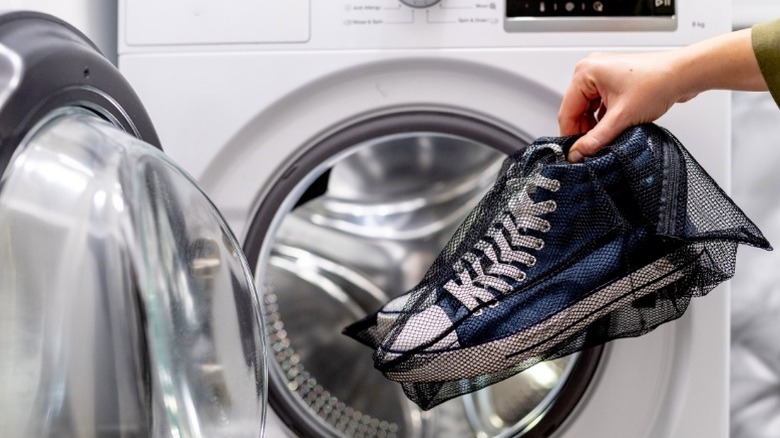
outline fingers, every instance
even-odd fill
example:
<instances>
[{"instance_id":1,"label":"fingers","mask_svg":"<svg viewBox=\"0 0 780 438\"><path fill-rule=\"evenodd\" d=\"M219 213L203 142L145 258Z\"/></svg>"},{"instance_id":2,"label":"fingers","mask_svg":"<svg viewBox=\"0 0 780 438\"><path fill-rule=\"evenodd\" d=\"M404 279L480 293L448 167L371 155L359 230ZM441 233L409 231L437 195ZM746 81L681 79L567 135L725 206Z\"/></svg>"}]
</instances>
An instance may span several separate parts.
<instances>
[{"instance_id":1,"label":"fingers","mask_svg":"<svg viewBox=\"0 0 780 438\"><path fill-rule=\"evenodd\" d=\"M565 136L588 133L576 141L570 150L568 158L570 162L580 162L583 157L592 155L618 135L623 129L608 126L616 121L616 117L610 115L604 102L596 87L580 76L576 76L567 90L562 101L558 116L560 135Z\"/></svg>"},{"instance_id":2,"label":"fingers","mask_svg":"<svg viewBox=\"0 0 780 438\"><path fill-rule=\"evenodd\" d=\"M622 123L617 111L605 111L603 117L584 135L575 142L570 149L568 155L568 160L573 163L580 162L584 157L593 155L599 150L614 140L629 125Z\"/></svg>"},{"instance_id":3,"label":"fingers","mask_svg":"<svg viewBox=\"0 0 780 438\"><path fill-rule=\"evenodd\" d=\"M598 120L602 120L604 117L606 113L607 109L605 105L601 104L598 109L597 118Z\"/></svg>"},{"instance_id":4,"label":"fingers","mask_svg":"<svg viewBox=\"0 0 780 438\"><path fill-rule=\"evenodd\" d=\"M591 55L577 63L571 82L564 95L558 115L560 134L564 136L583 134L570 149L568 158L570 162L579 162L584 157L592 155L612 141L624 130L632 125L652 122L665 114L674 103L684 101L695 95L694 92L681 92L670 79L679 73L675 68L679 63L673 61L679 55L674 52L659 52L661 53Z\"/></svg>"},{"instance_id":5,"label":"fingers","mask_svg":"<svg viewBox=\"0 0 780 438\"><path fill-rule=\"evenodd\" d=\"M601 104L601 98L596 88L584 75L575 73L575 77L569 86L563 97L558 116L559 129L562 136L576 135L588 131L595 123L594 112Z\"/></svg>"},{"instance_id":6,"label":"fingers","mask_svg":"<svg viewBox=\"0 0 780 438\"><path fill-rule=\"evenodd\" d=\"M631 93L626 93L624 85L629 73L636 71L631 67L626 67L626 62L618 57L594 54L577 63L572 80L563 97L558 116L560 135L564 136L584 134L570 149L568 157L570 162L580 162L583 157L592 155L614 139L628 126L620 108L627 108L622 102L627 94L631 97Z\"/></svg>"},{"instance_id":7,"label":"fingers","mask_svg":"<svg viewBox=\"0 0 780 438\"><path fill-rule=\"evenodd\" d=\"M591 102L580 95L573 98L567 98L565 96L559 111L558 119L560 134L562 136L576 135L587 131L589 122L586 118L587 114L591 114L587 110Z\"/></svg>"}]
</instances>

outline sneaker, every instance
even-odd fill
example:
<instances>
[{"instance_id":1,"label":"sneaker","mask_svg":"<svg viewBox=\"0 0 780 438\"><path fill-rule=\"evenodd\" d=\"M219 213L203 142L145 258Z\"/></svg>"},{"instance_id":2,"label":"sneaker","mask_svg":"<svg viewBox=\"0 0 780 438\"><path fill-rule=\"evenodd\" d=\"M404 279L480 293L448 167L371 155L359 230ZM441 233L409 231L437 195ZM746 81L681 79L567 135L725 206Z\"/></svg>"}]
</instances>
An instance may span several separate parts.
<instances>
[{"instance_id":1,"label":"sneaker","mask_svg":"<svg viewBox=\"0 0 780 438\"><path fill-rule=\"evenodd\" d=\"M682 315L692 297L702 295L733 275L737 243L772 249L759 230L737 207L668 131L651 124L631 128L596 156L576 164L567 163L565 154L575 138L543 138L505 161L495 185L469 215L421 281L412 291L387 303L381 310L345 329L345 333L375 348L374 365L389 378L402 383L407 394L425 409L463 393L474 391L536 364L621 337L638 336Z\"/></svg>"}]
</instances>

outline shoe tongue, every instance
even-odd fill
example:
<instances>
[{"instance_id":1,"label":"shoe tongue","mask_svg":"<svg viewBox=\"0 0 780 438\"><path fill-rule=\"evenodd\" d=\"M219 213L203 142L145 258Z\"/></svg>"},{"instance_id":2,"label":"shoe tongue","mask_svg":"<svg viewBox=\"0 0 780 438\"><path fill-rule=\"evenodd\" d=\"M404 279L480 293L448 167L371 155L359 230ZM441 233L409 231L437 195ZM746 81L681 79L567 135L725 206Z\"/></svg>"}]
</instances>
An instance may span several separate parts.
<instances>
[{"instance_id":1,"label":"shoe tongue","mask_svg":"<svg viewBox=\"0 0 780 438\"><path fill-rule=\"evenodd\" d=\"M527 147L520 158L519 163L523 169L531 169L540 166L567 162L564 153L565 144L559 140L567 138L555 138L549 137L547 138L541 138Z\"/></svg>"}]
</instances>

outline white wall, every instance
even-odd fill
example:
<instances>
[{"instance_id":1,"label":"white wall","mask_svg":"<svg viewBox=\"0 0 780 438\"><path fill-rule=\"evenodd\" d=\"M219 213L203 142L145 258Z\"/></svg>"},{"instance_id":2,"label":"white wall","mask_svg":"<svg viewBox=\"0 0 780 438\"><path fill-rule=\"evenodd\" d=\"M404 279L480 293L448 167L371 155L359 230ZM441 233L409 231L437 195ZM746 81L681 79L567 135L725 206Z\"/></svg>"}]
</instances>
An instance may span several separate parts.
<instances>
[{"instance_id":1,"label":"white wall","mask_svg":"<svg viewBox=\"0 0 780 438\"><path fill-rule=\"evenodd\" d=\"M780 326L780 274L777 269L780 264L780 251L766 253L750 248L743 248L738 252L736 273L731 283L731 336L730 437L737 438L780 436L780 346L776 334ZM764 233L768 240L778 248L780 241L780 206L777 188L780 184L780 175L777 170L780 159L780 112L769 93L734 92L732 96L732 197ZM735 29L749 27L756 23L780 19L780 0L732 0L733 24Z\"/></svg>"},{"instance_id":2,"label":"white wall","mask_svg":"<svg viewBox=\"0 0 780 438\"><path fill-rule=\"evenodd\" d=\"M732 21L735 28L739 28L748 27L758 22L767 21L774 19L780 19L780 0L732 0Z\"/></svg>"},{"instance_id":3,"label":"white wall","mask_svg":"<svg viewBox=\"0 0 780 438\"><path fill-rule=\"evenodd\" d=\"M48 13L66 21L86 34L112 62L116 63L117 34L116 30L117 14L117 0L0 0L0 11L19 10L34 10Z\"/></svg>"}]
</instances>

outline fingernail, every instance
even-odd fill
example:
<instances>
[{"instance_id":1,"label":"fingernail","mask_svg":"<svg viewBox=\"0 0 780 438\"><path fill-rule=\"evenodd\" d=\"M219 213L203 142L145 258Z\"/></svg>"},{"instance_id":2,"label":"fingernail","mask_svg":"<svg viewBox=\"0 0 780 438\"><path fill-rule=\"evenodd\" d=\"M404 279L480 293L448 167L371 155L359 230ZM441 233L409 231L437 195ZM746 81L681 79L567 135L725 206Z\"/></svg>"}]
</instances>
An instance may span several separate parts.
<instances>
[{"instance_id":1,"label":"fingernail","mask_svg":"<svg viewBox=\"0 0 780 438\"><path fill-rule=\"evenodd\" d=\"M568 161L571 163L576 163L581 161L583 157L581 153L580 153L576 150L570 150L568 154Z\"/></svg>"}]
</instances>

